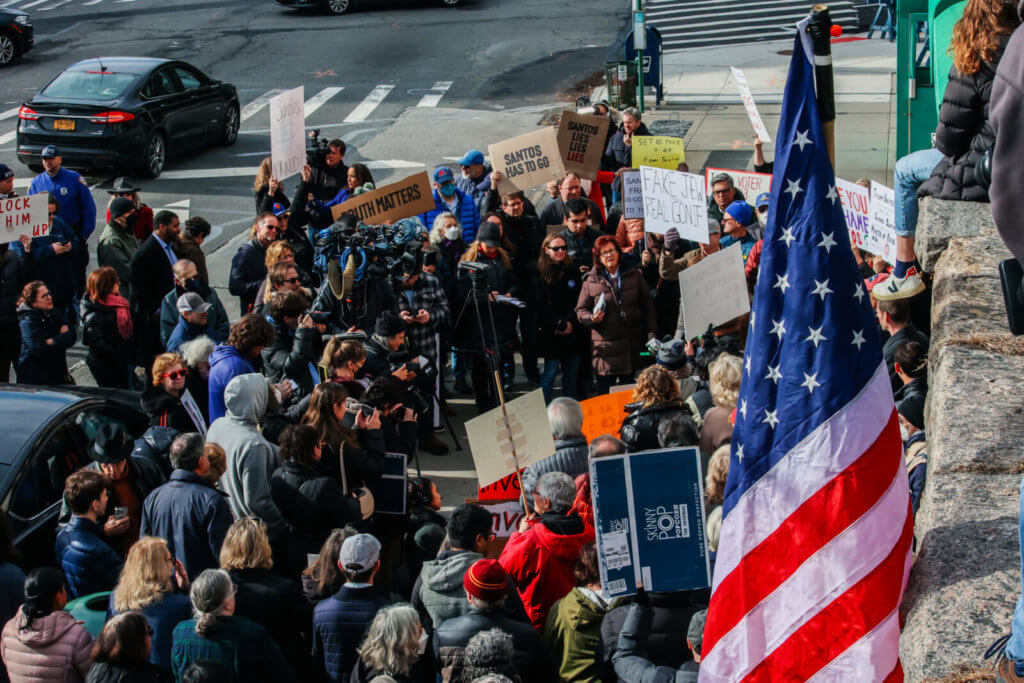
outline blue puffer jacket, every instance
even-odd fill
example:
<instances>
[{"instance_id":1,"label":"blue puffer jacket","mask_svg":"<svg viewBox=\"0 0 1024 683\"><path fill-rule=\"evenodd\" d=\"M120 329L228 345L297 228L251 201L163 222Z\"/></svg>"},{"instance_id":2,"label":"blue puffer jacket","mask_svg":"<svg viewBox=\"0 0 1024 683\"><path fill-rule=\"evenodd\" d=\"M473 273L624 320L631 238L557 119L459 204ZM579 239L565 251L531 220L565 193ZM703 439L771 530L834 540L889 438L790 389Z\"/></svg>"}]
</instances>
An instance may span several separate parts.
<instances>
[{"instance_id":1,"label":"blue puffer jacket","mask_svg":"<svg viewBox=\"0 0 1024 683\"><path fill-rule=\"evenodd\" d=\"M454 212L462 232L463 241L468 245L473 242L481 221L481 215L476 203L472 197L456 187L455 195L458 199L458 203ZM434 221L439 214L450 210L448 206L443 200L439 192L435 189L433 193L435 209L421 214L420 218L428 229L432 227Z\"/></svg>"},{"instance_id":2,"label":"blue puffer jacket","mask_svg":"<svg viewBox=\"0 0 1024 683\"><path fill-rule=\"evenodd\" d=\"M344 584L335 595L318 603L314 609L313 622L313 660L314 672L318 679L346 683L358 658L357 651L366 629L378 611L389 603L374 587L351 587Z\"/></svg>"},{"instance_id":3,"label":"blue puffer jacket","mask_svg":"<svg viewBox=\"0 0 1024 683\"><path fill-rule=\"evenodd\" d=\"M245 356L235 347L225 344L217 346L208 358L211 368L208 382L209 404L209 423L226 414L226 409L224 399L224 392L227 385L233 378L239 375L254 373L256 370L251 360Z\"/></svg>"},{"instance_id":4,"label":"blue puffer jacket","mask_svg":"<svg viewBox=\"0 0 1024 683\"><path fill-rule=\"evenodd\" d=\"M16 367L18 383L25 384L53 385L66 383L68 372L66 358L66 350L75 344L77 330L71 325L64 334L59 331L66 323L62 315L55 310L45 311L23 304L17 309L21 338L21 348ZM46 343L47 338L55 342L51 345Z\"/></svg>"},{"instance_id":5,"label":"blue puffer jacket","mask_svg":"<svg viewBox=\"0 0 1024 683\"><path fill-rule=\"evenodd\" d=\"M74 598L110 590L116 585L122 566L121 557L104 541L102 529L98 524L87 518L75 516L58 533L55 543L55 554L59 558L66 577L69 597Z\"/></svg>"}]
</instances>

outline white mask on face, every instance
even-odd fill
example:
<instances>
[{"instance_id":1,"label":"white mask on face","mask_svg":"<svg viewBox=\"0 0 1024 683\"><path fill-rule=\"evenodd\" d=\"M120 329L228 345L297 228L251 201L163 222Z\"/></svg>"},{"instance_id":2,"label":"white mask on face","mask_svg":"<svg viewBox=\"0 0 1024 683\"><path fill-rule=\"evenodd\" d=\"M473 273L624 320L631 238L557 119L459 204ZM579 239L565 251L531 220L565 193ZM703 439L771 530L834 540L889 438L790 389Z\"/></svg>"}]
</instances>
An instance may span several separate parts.
<instances>
[{"instance_id":1,"label":"white mask on face","mask_svg":"<svg viewBox=\"0 0 1024 683\"><path fill-rule=\"evenodd\" d=\"M428 635L425 630L421 630L418 641L417 653L420 655L426 654L425 653L428 641Z\"/></svg>"},{"instance_id":2,"label":"white mask on face","mask_svg":"<svg viewBox=\"0 0 1024 683\"><path fill-rule=\"evenodd\" d=\"M904 443L908 440L910 435L905 425L901 424L899 426L901 439Z\"/></svg>"},{"instance_id":3,"label":"white mask on face","mask_svg":"<svg viewBox=\"0 0 1024 683\"><path fill-rule=\"evenodd\" d=\"M458 239L460 235L460 229L456 226L451 226L453 227L446 228L444 232L444 236L447 240L454 241Z\"/></svg>"}]
</instances>

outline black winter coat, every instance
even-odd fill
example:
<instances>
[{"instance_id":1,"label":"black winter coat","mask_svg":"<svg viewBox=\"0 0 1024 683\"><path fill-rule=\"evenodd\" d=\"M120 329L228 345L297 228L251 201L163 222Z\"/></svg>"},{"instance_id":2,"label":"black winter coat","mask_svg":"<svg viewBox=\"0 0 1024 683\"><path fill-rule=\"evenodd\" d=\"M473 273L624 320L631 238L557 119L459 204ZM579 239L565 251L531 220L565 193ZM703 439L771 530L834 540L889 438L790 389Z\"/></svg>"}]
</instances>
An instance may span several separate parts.
<instances>
[{"instance_id":1,"label":"black winter coat","mask_svg":"<svg viewBox=\"0 0 1024 683\"><path fill-rule=\"evenodd\" d=\"M315 328L299 328L294 331L289 330L282 321L271 320L276 334L273 344L262 352L265 373L275 384L289 378L300 386L293 395L295 401L312 393L314 385L310 364L316 365L317 360L314 354L314 342Z\"/></svg>"},{"instance_id":2,"label":"black winter coat","mask_svg":"<svg viewBox=\"0 0 1024 683\"><path fill-rule=\"evenodd\" d=\"M498 627L513 638L513 664L521 681L535 683L558 680L557 669L549 649L539 633L527 623L511 619L502 612L485 609L472 609L469 613L443 622L435 627L433 642L434 654L439 666L443 681L463 681L465 647L471 638L481 631Z\"/></svg>"},{"instance_id":3,"label":"black winter coat","mask_svg":"<svg viewBox=\"0 0 1024 683\"><path fill-rule=\"evenodd\" d=\"M133 338L125 339L118 330L116 309L86 299L83 303L83 344L88 347L88 362L115 365L131 364L134 356Z\"/></svg>"},{"instance_id":4,"label":"black winter coat","mask_svg":"<svg viewBox=\"0 0 1024 683\"><path fill-rule=\"evenodd\" d=\"M160 669L155 665L147 661L139 668L128 668L104 662L97 662L92 664L86 679L86 683L161 683L167 679L161 677Z\"/></svg>"},{"instance_id":5,"label":"black winter coat","mask_svg":"<svg viewBox=\"0 0 1024 683\"><path fill-rule=\"evenodd\" d=\"M149 384L140 398L140 404L143 410L149 417L151 427L170 427L181 433L198 431L196 426L182 404L180 399L170 394L161 386Z\"/></svg>"},{"instance_id":6,"label":"black winter coat","mask_svg":"<svg viewBox=\"0 0 1024 683\"><path fill-rule=\"evenodd\" d=\"M240 310L243 315L249 312L252 307L260 287L267 275L267 269L265 263L265 248L254 238L242 244L232 259L229 280L229 292L239 298Z\"/></svg>"},{"instance_id":7,"label":"black winter coat","mask_svg":"<svg viewBox=\"0 0 1024 683\"><path fill-rule=\"evenodd\" d=\"M17 253L5 247L0 255L0 329L5 334L12 332L17 333L18 325L16 307L24 286L29 280L29 265L32 260L31 252L21 256Z\"/></svg>"},{"instance_id":8,"label":"black winter coat","mask_svg":"<svg viewBox=\"0 0 1024 683\"><path fill-rule=\"evenodd\" d=\"M68 325L68 331L62 334L60 330L66 323L62 315L55 310L45 311L22 304L18 309L18 318L21 336L21 349L16 368L18 384L54 385L67 383L69 376L65 351L75 343L76 335L74 327ZM51 345L46 343L47 338L55 342Z\"/></svg>"},{"instance_id":9,"label":"black winter coat","mask_svg":"<svg viewBox=\"0 0 1024 683\"><path fill-rule=\"evenodd\" d=\"M236 616L244 616L263 626L280 646L286 657L294 657L300 652L304 654L309 650L301 643L308 642L312 612L310 605L303 597L298 582L267 569L251 568L250 569L232 570L228 572L236 591Z\"/></svg>"},{"instance_id":10,"label":"black winter coat","mask_svg":"<svg viewBox=\"0 0 1024 683\"><path fill-rule=\"evenodd\" d=\"M621 438L626 445L629 452L636 452L660 448L657 431L660 422L667 419L673 415L679 413L689 416L689 411L680 403L656 404L646 408L639 401L624 406L629 413L623 421L620 431Z\"/></svg>"},{"instance_id":11,"label":"black winter coat","mask_svg":"<svg viewBox=\"0 0 1024 683\"><path fill-rule=\"evenodd\" d=\"M649 593L653 616L647 640L647 659L656 665L677 668L693 658L686 644L686 634L690 620L693 614L707 607L708 591L681 591L674 593ZM606 614L601 624L602 650L603 660L609 664L618 644L618 639L630 607L628 603L616 607Z\"/></svg>"},{"instance_id":12,"label":"black winter coat","mask_svg":"<svg viewBox=\"0 0 1024 683\"><path fill-rule=\"evenodd\" d=\"M461 311L455 318L458 322L456 345L464 349L475 351L481 350L480 328L478 323L474 302L468 297L473 283L468 271L463 269L458 271L456 305ZM489 298L482 298L480 307L485 338L489 347L506 347L514 341L516 314L516 309L510 305L490 302ZM485 270L486 292L496 291L502 294L509 293L514 297L518 295L520 289L516 282L514 272L505 265L500 257L492 259L479 252L475 261L492 266ZM488 306L493 316L494 326L493 331L488 314ZM494 338L495 331L497 335L497 343Z\"/></svg>"},{"instance_id":13,"label":"black winter coat","mask_svg":"<svg viewBox=\"0 0 1024 683\"><path fill-rule=\"evenodd\" d=\"M918 197L930 196L943 199L973 201L988 201L988 190L976 184L974 167L987 150L994 145L995 134L989 122L989 106L993 79L1006 42L1004 37L992 63L984 62L975 74L962 74L952 66L939 113L939 121L935 134L935 145L945 156L934 169L931 176L918 190Z\"/></svg>"},{"instance_id":14,"label":"black winter coat","mask_svg":"<svg viewBox=\"0 0 1024 683\"><path fill-rule=\"evenodd\" d=\"M585 353L588 333L586 327L579 323L575 312L582 281L582 276L577 265L574 263L567 267L554 266L552 282L547 282L542 278L538 267L534 265L531 269L531 275L536 296L536 306L538 331L537 338L537 355L546 358L564 358L572 354ZM555 332L564 330L568 324L572 324L572 331L568 334L557 334Z\"/></svg>"}]
</instances>

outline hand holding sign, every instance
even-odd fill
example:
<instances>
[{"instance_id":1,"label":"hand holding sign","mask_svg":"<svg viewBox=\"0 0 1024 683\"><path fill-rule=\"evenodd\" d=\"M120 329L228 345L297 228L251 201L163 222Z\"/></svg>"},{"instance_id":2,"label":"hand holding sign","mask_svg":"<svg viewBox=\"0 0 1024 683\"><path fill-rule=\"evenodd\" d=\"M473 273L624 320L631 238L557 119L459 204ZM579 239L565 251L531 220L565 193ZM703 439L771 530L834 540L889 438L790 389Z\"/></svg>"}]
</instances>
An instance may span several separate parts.
<instances>
[{"instance_id":1,"label":"hand holding sign","mask_svg":"<svg viewBox=\"0 0 1024 683\"><path fill-rule=\"evenodd\" d=\"M771 139L764 123L760 116L753 99L750 87L743 71L734 67L730 67L734 79L736 83L745 107L747 113L755 132L761 141L770 143Z\"/></svg>"},{"instance_id":2,"label":"hand holding sign","mask_svg":"<svg viewBox=\"0 0 1024 683\"><path fill-rule=\"evenodd\" d=\"M680 163L685 161L685 153L683 139L678 137L668 136L651 136L637 135L632 137L631 150L632 167L650 166L675 171Z\"/></svg>"},{"instance_id":3,"label":"hand holding sign","mask_svg":"<svg viewBox=\"0 0 1024 683\"><path fill-rule=\"evenodd\" d=\"M565 173L559 149L558 132L553 127L546 127L539 130L494 144L489 146L489 153L494 169L500 172L505 177L500 183L502 193L518 190L525 190L542 185L551 180L561 180Z\"/></svg>"},{"instance_id":4,"label":"hand holding sign","mask_svg":"<svg viewBox=\"0 0 1024 683\"><path fill-rule=\"evenodd\" d=\"M304 90L302 86L272 98L269 103L271 140L271 150L273 173L276 181L282 180L300 172L305 164Z\"/></svg>"}]
</instances>

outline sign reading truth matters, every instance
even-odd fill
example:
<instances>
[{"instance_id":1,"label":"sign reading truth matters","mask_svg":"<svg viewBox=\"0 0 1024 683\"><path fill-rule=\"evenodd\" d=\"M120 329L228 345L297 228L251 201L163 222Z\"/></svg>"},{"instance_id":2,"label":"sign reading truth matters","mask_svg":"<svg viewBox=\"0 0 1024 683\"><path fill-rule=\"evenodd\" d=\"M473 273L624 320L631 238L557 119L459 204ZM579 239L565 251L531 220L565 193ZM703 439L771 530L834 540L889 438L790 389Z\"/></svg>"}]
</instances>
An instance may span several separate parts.
<instances>
[{"instance_id":1,"label":"sign reading truth matters","mask_svg":"<svg viewBox=\"0 0 1024 683\"><path fill-rule=\"evenodd\" d=\"M338 220L342 215L351 214L361 221L371 224L380 224L386 222L391 222L418 215L435 208L429 177L425 171L408 177L403 180L357 196L331 208L334 220Z\"/></svg>"}]
</instances>

